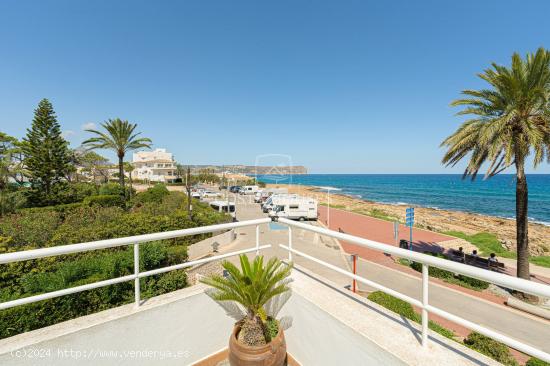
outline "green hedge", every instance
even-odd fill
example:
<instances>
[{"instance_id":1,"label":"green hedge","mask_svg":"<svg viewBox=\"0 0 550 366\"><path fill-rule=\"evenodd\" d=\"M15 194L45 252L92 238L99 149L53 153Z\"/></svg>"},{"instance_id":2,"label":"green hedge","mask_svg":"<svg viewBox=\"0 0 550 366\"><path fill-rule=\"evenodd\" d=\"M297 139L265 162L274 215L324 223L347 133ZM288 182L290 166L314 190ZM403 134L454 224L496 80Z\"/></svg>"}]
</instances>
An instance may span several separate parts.
<instances>
[{"instance_id":1,"label":"green hedge","mask_svg":"<svg viewBox=\"0 0 550 366\"><path fill-rule=\"evenodd\" d=\"M489 288L489 283L478 279L466 276L459 274L456 275L452 272L435 267L430 265L428 272L429 276L438 278L442 279L447 282L455 284L464 287L479 291ZM410 265L411 268L418 272L422 272L422 264L417 262L412 262ZM424 254L435 256L440 258L447 259L447 257L440 253L424 252Z\"/></svg>"},{"instance_id":2,"label":"green hedge","mask_svg":"<svg viewBox=\"0 0 550 366\"><path fill-rule=\"evenodd\" d=\"M509 348L505 345L488 337L476 332L471 332L468 336L464 341L467 346L483 354L488 356L497 361L505 365L517 366L518 363L511 354Z\"/></svg>"},{"instance_id":3,"label":"green hedge","mask_svg":"<svg viewBox=\"0 0 550 366\"><path fill-rule=\"evenodd\" d=\"M156 185L139 194L135 196L134 201L136 203L142 204L147 203L161 203L165 197L169 195L170 193L167 188L165 184L156 184Z\"/></svg>"},{"instance_id":4,"label":"green hedge","mask_svg":"<svg viewBox=\"0 0 550 366\"><path fill-rule=\"evenodd\" d=\"M550 366L550 363L544 361L537 358L532 357L526 362L525 366Z\"/></svg>"},{"instance_id":5,"label":"green hedge","mask_svg":"<svg viewBox=\"0 0 550 366\"><path fill-rule=\"evenodd\" d=\"M415 312L411 304L408 303L395 297L380 291L376 291L369 294L367 298L372 301L384 307L385 308L398 314L417 323L421 323L421 315ZM449 339L454 339L455 335L453 331L444 327L437 323L430 320L428 324L430 329Z\"/></svg>"},{"instance_id":6,"label":"green hedge","mask_svg":"<svg viewBox=\"0 0 550 366\"><path fill-rule=\"evenodd\" d=\"M103 207L110 207L115 206L120 207L124 207L125 203L124 197L120 195L97 195L93 196L89 196L84 199L83 204L89 206L97 205Z\"/></svg>"},{"instance_id":7,"label":"green hedge","mask_svg":"<svg viewBox=\"0 0 550 366\"><path fill-rule=\"evenodd\" d=\"M151 202L147 199L137 207L126 209L119 207L106 207L96 204L89 205L81 204L46 207L26 210L0 217L0 252L22 250L84 242L215 224L230 221L230 216L211 209L207 204L197 203L193 205L193 220L189 219L183 193L171 192L159 202ZM122 276L133 273L133 252L130 246L97 251L24 261L0 265L0 302L8 301L41 293ZM133 283L124 283L0 311L0 339L23 332L131 302L134 296ZM210 236L210 233L140 245L140 265L143 271L187 261L187 246ZM186 274L183 269L141 279L143 298L175 290L185 286Z\"/></svg>"}]
</instances>

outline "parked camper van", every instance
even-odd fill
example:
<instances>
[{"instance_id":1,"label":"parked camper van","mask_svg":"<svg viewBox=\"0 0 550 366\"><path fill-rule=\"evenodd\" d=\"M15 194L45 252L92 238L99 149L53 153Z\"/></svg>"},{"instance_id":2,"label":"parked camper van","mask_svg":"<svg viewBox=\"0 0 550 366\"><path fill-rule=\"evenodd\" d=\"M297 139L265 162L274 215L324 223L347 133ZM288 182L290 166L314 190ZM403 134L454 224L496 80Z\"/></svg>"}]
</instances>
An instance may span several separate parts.
<instances>
[{"instance_id":1,"label":"parked camper van","mask_svg":"<svg viewBox=\"0 0 550 366\"><path fill-rule=\"evenodd\" d=\"M293 199L300 197L296 194L273 194L268 198L262 206L263 213L267 213L271 210L278 204L284 200Z\"/></svg>"},{"instance_id":2,"label":"parked camper van","mask_svg":"<svg viewBox=\"0 0 550 366\"><path fill-rule=\"evenodd\" d=\"M282 202L277 202L272 211L268 212L270 217L276 217L285 218L303 221L308 220L316 220L318 215L317 211L318 207L317 201L313 199L302 197L297 198L284 199Z\"/></svg>"},{"instance_id":3,"label":"parked camper van","mask_svg":"<svg viewBox=\"0 0 550 366\"><path fill-rule=\"evenodd\" d=\"M259 189L260 188L256 185L252 185L254 186L244 186L240 189L239 194L246 195L248 195L255 194Z\"/></svg>"}]
</instances>

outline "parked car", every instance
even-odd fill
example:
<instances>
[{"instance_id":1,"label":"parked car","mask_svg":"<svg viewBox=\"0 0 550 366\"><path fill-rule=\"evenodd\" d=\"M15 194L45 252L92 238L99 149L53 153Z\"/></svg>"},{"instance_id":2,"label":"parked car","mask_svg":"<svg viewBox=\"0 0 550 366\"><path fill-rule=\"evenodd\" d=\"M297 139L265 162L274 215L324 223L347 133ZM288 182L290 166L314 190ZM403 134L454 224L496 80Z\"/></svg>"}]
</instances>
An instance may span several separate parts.
<instances>
[{"instance_id":1,"label":"parked car","mask_svg":"<svg viewBox=\"0 0 550 366\"><path fill-rule=\"evenodd\" d=\"M228 187L224 185L220 185L222 186L219 186L219 190L226 190Z\"/></svg>"},{"instance_id":2,"label":"parked car","mask_svg":"<svg viewBox=\"0 0 550 366\"><path fill-rule=\"evenodd\" d=\"M220 193L215 191L204 191L202 195L202 198L210 198L219 197L220 195Z\"/></svg>"},{"instance_id":3,"label":"parked car","mask_svg":"<svg viewBox=\"0 0 550 366\"><path fill-rule=\"evenodd\" d=\"M196 192L192 192L191 195L192 198L200 199L201 198L201 194L199 192L195 191Z\"/></svg>"},{"instance_id":4,"label":"parked car","mask_svg":"<svg viewBox=\"0 0 550 366\"><path fill-rule=\"evenodd\" d=\"M230 188L230 192L234 193L238 193L241 187L242 186L231 186Z\"/></svg>"},{"instance_id":5,"label":"parked car","mask_svg":"<svg viewBox=\"0 0 550 366\"><path fill-rule=\"evenodd\" d=\"M249 195L254 194L258 191L259 187L256 185L253 185L249 186L244 186L239 190L239 194L244 195Z\"/></svg>"}]
</instances>

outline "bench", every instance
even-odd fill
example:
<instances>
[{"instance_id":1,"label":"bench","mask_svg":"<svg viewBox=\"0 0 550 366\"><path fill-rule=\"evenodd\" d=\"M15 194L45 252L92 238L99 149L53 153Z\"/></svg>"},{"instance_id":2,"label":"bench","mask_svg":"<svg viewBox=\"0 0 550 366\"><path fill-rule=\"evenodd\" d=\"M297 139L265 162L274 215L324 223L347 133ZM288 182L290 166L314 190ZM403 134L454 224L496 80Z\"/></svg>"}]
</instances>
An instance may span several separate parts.
<instances>
[{"instance_id":1,"label":"bench","mask_svg":"<svg viewBox=\"0 0 550 366\"><path fill-rule=\"evenodd\" d=\"M490 261L486 258L481 257L468 254L455 249L451 249L450 252L453 257L453 259L463 263L477 266L482 267L500 269L504 269L505 267L504 263L500 262L496 262Z\"/></svg>"}]
</instances>

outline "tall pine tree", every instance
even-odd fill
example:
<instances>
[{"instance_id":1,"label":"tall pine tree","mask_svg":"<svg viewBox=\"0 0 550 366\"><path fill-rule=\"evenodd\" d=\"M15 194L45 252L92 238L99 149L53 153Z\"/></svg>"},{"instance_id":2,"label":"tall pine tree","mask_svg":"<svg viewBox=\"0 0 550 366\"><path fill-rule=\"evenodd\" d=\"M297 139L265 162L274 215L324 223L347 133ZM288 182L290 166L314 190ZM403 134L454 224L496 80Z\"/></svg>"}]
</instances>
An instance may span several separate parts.
<instances>
[{"instance_id":1,"label":"tall pine tree","mask_svg":"<svg viewBox=\"0 0 550 366\"><path fill-rule=\"evenodd\" d=\"M25 165L30 174L32 186L43 196L49 197L52 192L52 188L66 177L70 169L70 158L68 150L68 144L61 134L61 130L51 103L46 98L40 101L35 113L31 128L27 130L27 134L24 139L23 150L25 158Z\"/></svg>"}]
</instances>

